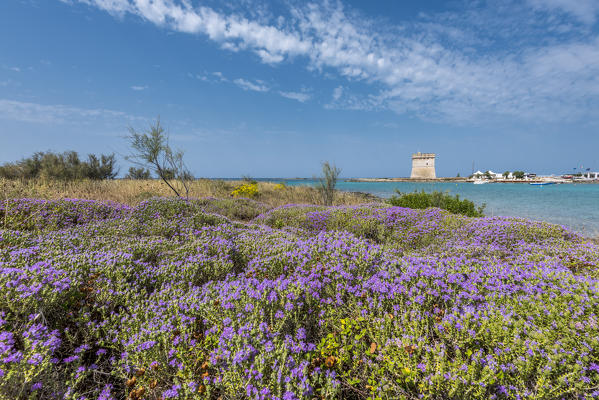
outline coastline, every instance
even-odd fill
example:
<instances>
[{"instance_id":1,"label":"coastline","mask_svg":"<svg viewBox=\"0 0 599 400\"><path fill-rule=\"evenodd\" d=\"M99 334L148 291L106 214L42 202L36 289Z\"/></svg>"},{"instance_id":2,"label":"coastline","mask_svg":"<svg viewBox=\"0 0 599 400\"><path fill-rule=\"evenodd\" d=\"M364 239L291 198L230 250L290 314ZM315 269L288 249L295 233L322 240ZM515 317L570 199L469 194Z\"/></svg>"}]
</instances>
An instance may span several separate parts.
<instances>
[{"instance_id":1,"label":"coastline","mask_svg":"<svg viewBox=\"0 0 599 400\"><path fill-rule=\"evenodd\" d=\"M397 178L354 178L342 179L346 182L422 182L426 183L443 182L455 182L470 183L475 182L476 179L456 177L445 177L425 179L420 178L416 179L416 178L399 177ZM573 184L599 184L599 179L592 179L570 180L551 177L541 177L536 179L508 180L510 179L493 179L488 181L488 183L516 183L520 184L535 183Z\"/></svg>"},{"instance_id":2,"label":"coastline","mask_svg":"<svg viewBox=\"0 0 599 400\"><path fill-rule=\"evenodd\" d=\"M468 182L468 178L452 177L443 178L419 179L415 179L404 177L400 177L396 178L353 178L343 179L343 181L348 182Z\"/></svg>"}]
</instances>

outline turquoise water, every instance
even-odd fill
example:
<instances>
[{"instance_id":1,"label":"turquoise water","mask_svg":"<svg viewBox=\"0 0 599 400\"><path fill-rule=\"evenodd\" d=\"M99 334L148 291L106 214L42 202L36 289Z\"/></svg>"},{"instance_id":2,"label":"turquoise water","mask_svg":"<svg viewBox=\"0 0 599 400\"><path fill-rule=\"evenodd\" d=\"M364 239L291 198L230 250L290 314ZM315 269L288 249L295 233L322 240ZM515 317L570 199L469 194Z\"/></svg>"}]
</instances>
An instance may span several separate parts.
<instances>
[{"instance_id":1,"label":"turquoise water","mask_svg":"<svg viewBox=\"0 0 599 400\"><path fill-rule=\"evenodd\" d=\"M386 198L394 194L395 189L405 192L411 192L415 190L434 191L448 191L453 195L457 194L464 198L470 199L478 205L486 203L485 214L489 216L509 216L520 217L563 225L583 234L593 236L599 236L599 184L559 184L543 186L532 186L528 184L506 183L483 184L439 182L433 183L401 182L348 182L340 181L336 187L341 190L366 192ZM289 185L314 185L314 180L295 181L291 180L285 182Z\"/></svg>"}]
</instances>

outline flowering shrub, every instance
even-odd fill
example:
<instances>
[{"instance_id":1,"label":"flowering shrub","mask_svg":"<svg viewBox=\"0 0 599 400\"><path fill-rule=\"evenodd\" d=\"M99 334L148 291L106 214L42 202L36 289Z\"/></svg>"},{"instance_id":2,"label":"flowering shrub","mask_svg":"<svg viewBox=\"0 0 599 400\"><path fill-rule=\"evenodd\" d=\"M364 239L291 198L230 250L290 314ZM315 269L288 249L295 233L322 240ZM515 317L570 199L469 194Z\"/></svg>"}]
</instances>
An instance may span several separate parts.
<instances>
[{"instance_id":1,"label":"flowering shrub","mask_svg":"<svg viewBox=\"0 0 599 400\"><path fill-rule=\"evenodd\" d=\"M247 183L239 186L234 189L230 194L234 197L246 197L251 198L256 196L259 194L258 187L257 183Z\"/></svg>"},{"instance_id":2,"label":"flowering shrub","mask_svg":"<svg viewBox=\"0 0 599 400\"><path fill-rule=\"evenodd\" d=\"M80 224L84 224L94 221L121 217L130 210L129 206L112 203L105 203L88 200L72 199L57 200L53 201L34 199L19 199L17 200L9 200L0 202L0 223L1 227L20 230L47 229L59 229Z\"/></svg>"},{"instance_id":3,"label":"flowering shrub","mask_svg":"<svg viewBox=\"0 0 599 400\"><path fill-rule=\"evenodd\" d=\"M6 223L0 231L0 398L138 399L205 398L297 399L328 398L381 398L470 399L480 398L591 399L599 396L599 246L559 226L510 218L468 218L436 209L416 210L372 204L355 207L287 206L265 211L248 224L232 221L236 201L252 215L263 208L259 203L241 199L209 200L153 199L131 208L93 202L73 203L75 210L44 203L43 210L53 210L29 228L21 222L33 214L28 207L4 206ZM68 223L54 223L64 209Z\"/></svg>"}]
</instances>

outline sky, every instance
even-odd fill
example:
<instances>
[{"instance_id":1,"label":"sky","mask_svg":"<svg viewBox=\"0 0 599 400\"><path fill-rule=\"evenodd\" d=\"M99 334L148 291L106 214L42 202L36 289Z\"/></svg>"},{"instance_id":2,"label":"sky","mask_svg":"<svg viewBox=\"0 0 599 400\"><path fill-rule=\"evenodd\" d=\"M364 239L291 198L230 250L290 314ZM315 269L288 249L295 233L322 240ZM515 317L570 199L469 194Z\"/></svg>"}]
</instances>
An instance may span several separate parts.
<instances>
[{"instance_id":1,"label":"sky","mask_svg":"<svg viewBox=\"0 0 599 400\"><path fill-rule=\"evenodd\" d=\"M4 0L0 2L0 163L18 160L39 151L117 154L122 175L127 172L128 130L146 131L159 117L170 136L170 146L184 151L186 162L196 177L311 177L319 174L322 161L328 161L341 168L343 177L401 177L410 175L412 152L436 152L437 176L469 175L474 170L521 170L543 174L574 172L573 168L599 170L599 0L389 1L331 1L63 0Z\"/></svg>"}]
</instances>

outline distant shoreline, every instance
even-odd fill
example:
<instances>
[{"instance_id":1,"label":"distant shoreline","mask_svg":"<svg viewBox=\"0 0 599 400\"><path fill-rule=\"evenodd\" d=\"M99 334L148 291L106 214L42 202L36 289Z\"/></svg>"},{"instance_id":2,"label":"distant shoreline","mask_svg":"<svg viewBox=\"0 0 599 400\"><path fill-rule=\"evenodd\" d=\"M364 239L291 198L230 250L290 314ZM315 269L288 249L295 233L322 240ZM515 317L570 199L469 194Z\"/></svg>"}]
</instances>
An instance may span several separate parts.
<instances>
[{"instance_id":1,"label":"distant shoreline","mask_svg":"<svg viewBox=\"0 0 599 400\"><path fill-rule=\"evenodd\" d=\"M456 182L469 183L474 182L474 179L455 177L449 177L429 179L415 179L402 177L404 178L358 178L342 179L346 182L409 182L424 183L447 182ZM521 184L534 183L540 183L551 182L557 184L599 184L599 180L558 180L554 178L537 178L539 179L519 180L491 180L487 183L517 183Z\"/></svg>"},{"instance_id":2,"label":"distant shoreline","mask_svg":"<svg viewBox=\"0 0 599 400\"><path fill-rule=\"evenodd\" d=\"M343 181L348 182L467 182L468 180L467 178L455 177L444 178L426 179L415 179L402 177L400 178L355 178L343 179Z\"/></svg>"},{"instance_id":3,"label":"distant shoreline","mask_svg":"<svg viewBox=\"0 0 599 400\"><path fill-rule=\"evenodd\" d=\"M399 177L393 178L339 178L338 182L401 182L424 183L446 182L465 183L473 183L475 179L463 177L442 177L430 179ZM523 180L499 179L489 180L489 183L517 183L521 184L532 183L540 183L549 182L557 184L599 184L599 179L572 180L555 177L538 177L534 179ZM291 178L285 177L258 177L256 178L250 178L260 182L297 182L306 181L308 182L317 180L319 178L295 177ZM221 180L229 182L243 181L244 177L230 177L224 178L198 178L198 180L203 180L216 181Z\"/></svg>"}]
</instances>

